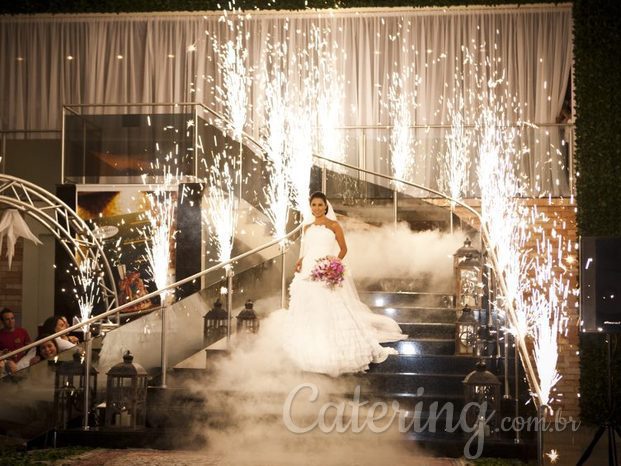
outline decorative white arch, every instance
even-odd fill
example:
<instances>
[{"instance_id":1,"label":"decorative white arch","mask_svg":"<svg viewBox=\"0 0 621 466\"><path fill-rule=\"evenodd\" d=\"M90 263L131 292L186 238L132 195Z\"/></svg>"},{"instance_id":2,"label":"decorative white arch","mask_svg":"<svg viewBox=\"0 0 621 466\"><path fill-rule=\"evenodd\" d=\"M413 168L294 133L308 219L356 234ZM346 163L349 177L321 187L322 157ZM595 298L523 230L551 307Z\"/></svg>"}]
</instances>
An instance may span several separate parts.
<instances>
[{"instance_id":1,"label":"decorative white arch","mask_svg":"<svg viewBox=\"0 0 621 466\"><path fill-rule=\"evenodd\" d=\"M14 208L28 215L40 223L53 234L65 249L76 265L88 258L96 264L103 277L101 284L101 296L108 310L118 305L118 299L115 281L108 261L101 243L94 234L90 227L78 216L76 212L53 194L38 186L19 178L0 173L0 208L4 205Z\"/></svg>"}]
</instances>

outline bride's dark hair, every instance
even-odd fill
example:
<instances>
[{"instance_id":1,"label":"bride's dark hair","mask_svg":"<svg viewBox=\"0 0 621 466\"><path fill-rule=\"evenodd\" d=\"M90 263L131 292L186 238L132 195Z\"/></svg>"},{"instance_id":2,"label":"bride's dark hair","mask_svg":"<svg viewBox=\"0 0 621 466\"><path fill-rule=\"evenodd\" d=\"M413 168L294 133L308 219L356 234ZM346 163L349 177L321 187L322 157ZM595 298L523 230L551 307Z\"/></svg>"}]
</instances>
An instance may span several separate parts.
<instances>
[{"instance_id":1,"label":"bride's dark hair","mask_svg":"<svg viewBox=\"0 0 621 466\"><path fill-rule=\"evenodd\" d=\"M323 192L319 191L315 191L310 195L309 200L309 204L313 199L317 198L322 199L326 206L326 209L325 214L327 214L329 209L328 208L328 201L326 196Z\"/></svg>"}]
</instances>

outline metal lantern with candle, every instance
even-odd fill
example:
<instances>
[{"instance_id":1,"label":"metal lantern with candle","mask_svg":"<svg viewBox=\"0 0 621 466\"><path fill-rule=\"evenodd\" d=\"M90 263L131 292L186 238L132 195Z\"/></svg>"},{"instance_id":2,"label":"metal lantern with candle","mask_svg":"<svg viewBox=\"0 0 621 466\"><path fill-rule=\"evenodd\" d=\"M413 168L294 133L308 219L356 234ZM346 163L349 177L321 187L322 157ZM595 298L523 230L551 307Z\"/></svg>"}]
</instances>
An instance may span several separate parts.
<instances>
[{"instance_id":1,"label":"metal lantern with candle","mask_svg":"<svg viewBox=\"0 0 621 466\"><path fill-rule=\"evenodd\" d=\"M471 355L475 353L477 345L478 321L473 317L473 312L467 304L463 309L461 315L457 321L455 327L455 354L462 355Z\"/></svg>"},{"instance_id":2,"label":"metal lantern with candle","mask_svg":"<svg viewBox=\"0 0 621 466\"><path fill-rule=\"evenodd\" d=\"M82 355L78 350L73 355L72 361L58 362L55 374L54 409L56 426L62 429L66 429L70 421L79 416L84 416L84 404L85 368ZM97 377L98 371L91 366L89 372L89 384L90 398L89 409L91 408L96 397Z\"/></svg>"},{"instance_id":3,"label":"metal lantern with candle","mask_svg":"<svg viewBox=\"0 0 621 466\"><path fill-rule=\"evenodd\" d=\"M107 373L107 382L105 428L122 429L134 430L144 428L146 418L147 372L142 366L133 362L133 357L128 350L123 357L123 362L112 367Z\"/></svg>"},{"instance_id":4,"label":"metal lantern with candle","mask_svg":"<svg viewBox=\"0 0 621 466\"><path fill-rule=\"evenodd\" d=\"M228 312L223 307L222 302L219 297L214 303L214 307L209 311L208 311L204 317L204 344L208 345L227 336L228 320Z\"/></svg>"},{"instance_id":5,"label":"metal lantern with candle","mask_svg":"<svg viewBox=\"0 0 621 466\"><path fill-rule=\"evenodd\" d=\"M469 238L464 241L464 245L455 252L454 257L454 266L456 285L456 307L468 306L473 309L481 307L482 272L481 255L480 251L473 247Z\"/></svg>"},{"instance_id":6,"label":"metal lantern with candle","mask_svg":"<svg viewBox=\"0 0 621 466\"><path fill-rule=\"evenodd\" d=\"M475 402L476 406L471 406L466 413L466 421L469 426L475 426L480 423L485 423L478 428L484 429L485 434L489 435L498 424L498 414L500 411L500 388L501 382L492 372L488 371L484 361L480 360L477 364L476 369L468 374L463 381L465 400L466 404ZM489 423L486 423L486 418L491 416ZM483 411L483 403L486 403L486 409ZM484 414L485 418L479 418Z\"/></svg>"},{"instance_id":7,"label":"metal lantern with candle","mask_svg":"<svg viewBox=\"0 0 621 466\"><path fill-rule=\"evenodd\" d=\"M259 329L259 320L253 308L253 300L247 300L245 304L245 308L237 315L237 332L239 335L244 334L256 334Z\"/></svg>"}]
</instances>

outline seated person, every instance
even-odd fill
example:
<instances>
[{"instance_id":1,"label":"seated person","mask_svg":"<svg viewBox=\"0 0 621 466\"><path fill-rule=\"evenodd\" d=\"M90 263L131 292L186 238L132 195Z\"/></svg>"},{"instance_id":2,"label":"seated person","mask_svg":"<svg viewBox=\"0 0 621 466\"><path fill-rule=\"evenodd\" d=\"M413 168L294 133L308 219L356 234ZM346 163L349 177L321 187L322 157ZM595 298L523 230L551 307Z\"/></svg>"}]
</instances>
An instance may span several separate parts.
<instances>
[{"instance_id":1,"label":"seated person","mask_svg":"<svg viewBox=\"0 0 621 466\"><path fill-rule=\"evenodd\" d=\"M46 319L41 328L41 334L46 335L50 335L63 330L69 327L67 319L64 316L56 315ZM73 347L79 341L77 337L69 334L64 335L55 339L60 351Z\"/></svg>"},{"instance_id":2,"label":"seated person","mask_svg":"<svg viewBox=\"0 0 621 466\"><path fill-rule=\"evenodd\" d=\"M58 355L60 353L59 348L56 342L56 338L42 343L36 348L36 354L29 362L30 365L35 364L43 360L54 360ZM43 335L39 337L42 338L49 335Z\"/></svg>"},{"instance_id":3,"label":"seated person","mask_svg":"<svg viewBox=\"0 0 621 466\"><path fill-rule=\"evenodd\" d=\"M3 327L0 331L0 351L10 352L18 349L28 344L32 341L28 333L24 328L16 327L15 317L14 312L7 308L3 308L0 312L0 320L2 321ZM24 355L24 353L20 353L12 358L16 364Z\"/></svg>"}]
</instances>

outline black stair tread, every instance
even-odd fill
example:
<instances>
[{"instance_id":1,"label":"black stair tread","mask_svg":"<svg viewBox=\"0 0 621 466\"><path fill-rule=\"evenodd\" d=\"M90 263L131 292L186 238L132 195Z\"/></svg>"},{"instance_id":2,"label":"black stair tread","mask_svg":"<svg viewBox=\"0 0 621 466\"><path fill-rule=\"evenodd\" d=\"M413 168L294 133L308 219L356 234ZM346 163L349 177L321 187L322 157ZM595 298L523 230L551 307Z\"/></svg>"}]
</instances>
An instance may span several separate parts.
<instances>
[{"instance_id":1,"label":"black stair tread","mask_svg":"<svg viewBox=\"0 0 621 466\"><path fill-rule=\"evenodd\" d=\"M375 294L398 295L426 295L439 296L443 296L452 295L449 293L436 292L416 291L390 291L376 290L378 291L372 290L360 290L359 295Z\"/></svg>"},{"instance_id":2,"label":"black stair tread","mask_svg":"<svg viewBox=\"0 0 621 466\"><path fill-rule=\"evenodd\" d=\"M384 346L389 346L405 342L441 342L454 341L454 338L446 338L426 337L408 337L407 339L399 340L400 341L381 343Z\"/></svg>"},{"instance_id":3,"label":"black stair tread","mask_svg":"<svg viewBox=\"0 0 621 466\"><path fill-rule=\"evenodd\" d=\"M406 322L402 321L398 323L401 325L407 325L426 326L447 326L454 327L456 323L438 322Z\"/></svg>"},{"instance_id":4,"label":"black stair tread","mask_svg":"<svg viewBox=\"0 0 621 466\"><path fill-rule=\"evenodd\" d=\"M381 372L370 372L365 375L376 378L384 377L382 378L395 377L413 376L424 377L452 378L459 378L463 379L465 375L460 373L447 373L425 372L411 372L404 371L400 372L393 372L389 373Z\"/></svg>"},{"instance_id":5,"label":"black stair tread","mask_svg":"<svg viewBox=\"0 0 621 466\"><path fill-rule=\"evenodd\" d=\"M386 309L392 309L396 311L403 310L409 310L432 311L441 311L454 312L458 311L455 308L439 306L426 306L414 305L401 304L397 305L377 306L373 305L367 306L375 312L387 312Z\"/></svg>"}]
</instances>

